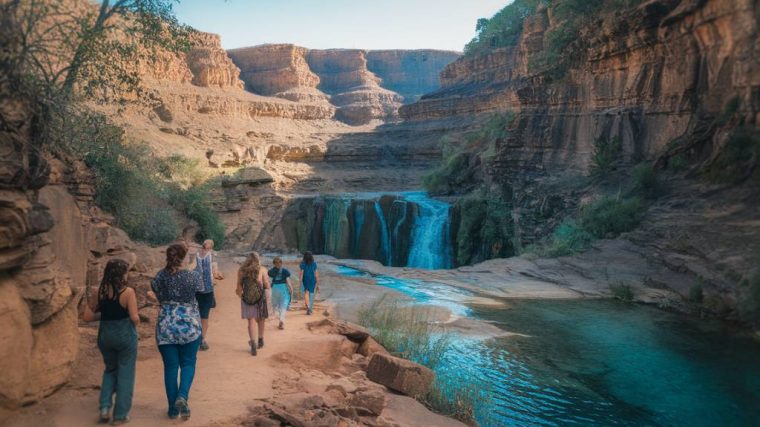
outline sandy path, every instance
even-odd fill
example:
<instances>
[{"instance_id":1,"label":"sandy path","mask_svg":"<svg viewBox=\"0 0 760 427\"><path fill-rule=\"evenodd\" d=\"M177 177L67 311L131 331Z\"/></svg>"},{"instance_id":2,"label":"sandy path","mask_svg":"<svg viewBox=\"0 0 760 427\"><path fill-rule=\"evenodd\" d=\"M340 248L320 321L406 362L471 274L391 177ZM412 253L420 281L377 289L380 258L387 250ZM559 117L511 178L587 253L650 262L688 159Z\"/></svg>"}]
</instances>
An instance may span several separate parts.
<instances>
[{"instance_id":1,"label":"sandy path","mask_svg":"<svg viewBox=\"0 0 760 427\"><path fill-rule=\"evenodd\" d=\"M253 400L273 396L272 383L283 366L272 367L271 356L298 346L299 338L308 333L305 326L307 322L315 320L315 316L306 316L303 310L289 311L286 330L277 330L277 320L268 321L265 336L266 347L260 351L258 357L252 357L248 352L246 324L240 317L239 298L234 294L237 265L229 260L220 259L220 268L225 274L225 278L216 288L217 308L212 311L208 342L211 347L209 351L199 352L195 379L191 390L190 401L192 416L189 421L169 420L166 415L167 406L163 383L163 366L152 337L141 341L134 398L130 426L181 425L188 427L195 426L223 425L246 414ZM13 426L77 426L94 425L97 417L98 390L79 390L68 387L39 404L25 408L3 424ZM99 376L102 371L102 361L97 359L98 365L90 367Z\"/></svg>"}]
</instances>

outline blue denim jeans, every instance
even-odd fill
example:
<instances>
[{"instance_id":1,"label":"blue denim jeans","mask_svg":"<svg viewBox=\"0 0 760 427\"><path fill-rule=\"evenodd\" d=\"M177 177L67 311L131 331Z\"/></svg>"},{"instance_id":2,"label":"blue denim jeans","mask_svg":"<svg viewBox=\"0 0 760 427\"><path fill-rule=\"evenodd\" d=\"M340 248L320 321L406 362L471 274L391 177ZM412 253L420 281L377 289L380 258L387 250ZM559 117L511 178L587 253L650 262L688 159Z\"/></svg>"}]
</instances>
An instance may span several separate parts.
<instances>
[{"instance_id":1,"label":"blue denim jeans","mask_svg":"<svg viewBox=\"0 0 760 427\"><path fill-rule=\"evenodd\" d=\"M169 344L159 345L158 347L162 357L164 366L164 376L165 386L168 403L168 414L171 416L177 414L174 405L176 399L180 396L188 400L190 390L195 372L196 356L202 340L200 336L197 340L183 345ZM179 385L178 382L178 370L179 372Z\"/></svg>"},{"instance_id":2,"label":"blue denim jeans","mask_svg":"<svg viewBox=\"0 0 760 427\"><path fill-rule=\"evenodd\" d=\"M138 340L137 333L133 324L130 319L100 321L97 342L105 364L102 380L100 396L100 408L111 408L113 404L113 395L116 394L113 416L115 420L125 419L131 409L135 379L135 375Z\"/></svg>"}]
</instances>

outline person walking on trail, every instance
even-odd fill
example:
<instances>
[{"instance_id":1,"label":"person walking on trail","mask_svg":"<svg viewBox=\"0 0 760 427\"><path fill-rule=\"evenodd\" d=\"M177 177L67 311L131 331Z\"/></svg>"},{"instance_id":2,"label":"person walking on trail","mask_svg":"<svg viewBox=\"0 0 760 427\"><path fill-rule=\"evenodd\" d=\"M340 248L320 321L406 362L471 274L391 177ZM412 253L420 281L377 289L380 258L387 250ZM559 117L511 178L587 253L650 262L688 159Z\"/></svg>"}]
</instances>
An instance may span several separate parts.
<instances>
[{"instance_id":1,"label":"person walking on trail","mask_svg":"<svg viewBox=\"0 0 760 427\"><path fill-rule=\"evenodd\" d=\"M268 275L271 279L272 285L272 302L273 310L278 312L279 318L278 329L284 329L285 316L291 302L292 288L290 281L291 272L282 266L282 259L276 256L273 261L274 267L268 271Z\"/></svg>"},{"instance_id":2,"label":"person walking on trail","mask_svg":"<svg viewBox=\"0 0 760 427\"><path fill-rule=\"evenodd\" d=\"M202 339L200 349L204 351L209 349L208 341L209 317L211 309L215 306L214 283L215 274L214 267L214 255L213 253L214 241L209 239L204 241L200 250L195 253L195 271L199 273L203 281L203 289L195 294L198 303L202 327Z\"/></svg>"},{"instance_id":3,"label":"person walking on trail","mask_svg":"<svg viewBox=\"0 0 760 427\"><path fill-rule=\"evenodd\" d=\"M127 286L128 263L120 259L112 259L107 264L98 290L97 299L93 307L90 300L85 306L83 320L88 321L100 320L97 343L105 364L100 393L100 421L104 423L110 420L109 410L114 406L112 425L120 425L129 421L128 415L131 408L135 381L135 372L138 343L138 336L136 328L140 323L135 290ZM115 393L115 406L112 404Z\"/></svg>"},{"instance_id":4,"label":"person walking on trail","mask_svg":"<svg viewBox=\"0 0 760 427\"><path fill-rule=\"evenodd\" d=\"M236 293L241 299L241 318L248 320L248 325L249 343L251 355L257 356L257 349L261 349L264 345L264 332L265 322L268 316L268 312L266 296L266 291L270 286L266 271L262 268L259 256L256 252L252 252L241 266L238 273ZM258 331L258 341L256 337Z\"/></svg>"},{"instance_id":5,"label":"person walking on trail","mask_svg":"<svg viewBox=\"0 0 760 427\"><path fill-rule=\"evenodd\" d=\"M168 247L166 251L166 267L160 271L152 281L152 290L160 305L160 309L156 326L156 340L164 365L164 377L168 406L168 416L173 419L179 416L186 420L192 415L188 403L190 390L195 373L197 353L202 341L202 331L200 315L196 295L204 286L201 276L195 271L182 269L184 259L187 253L187 245L175 244Z\"/></svg>"},{"instance_id":6,"label":"person walking on trail","mask_svg":"<svg viewBox=\"0 0 760 427\"><path fill-rule=\"evenodd\" d=\"M304 293L305 303L307 311L307 315L311 315L313 313L313 309L315 297L315 292L318 292L319 288L319 274L317 270L317 265L311 252L308 251L303 254L303 259L299 266L300 268L300 277Z\"/></svg>"}]
</instances>

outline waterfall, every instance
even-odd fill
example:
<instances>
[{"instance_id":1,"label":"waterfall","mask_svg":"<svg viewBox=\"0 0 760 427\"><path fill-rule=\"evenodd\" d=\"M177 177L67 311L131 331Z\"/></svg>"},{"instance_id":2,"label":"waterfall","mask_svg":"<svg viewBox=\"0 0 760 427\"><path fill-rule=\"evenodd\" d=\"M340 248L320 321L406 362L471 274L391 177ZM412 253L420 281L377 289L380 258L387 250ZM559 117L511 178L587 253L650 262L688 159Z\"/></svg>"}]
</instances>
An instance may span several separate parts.
<instances>
[{"instance_id":1,"label":"waterfall","mask_svg":"<svg viewBox=\"0 0 760 427\"><path fill-rule=\"evenodd\" d=\"M361 250L361 243L362 229L364 225L365 218L365 214L364 207L363 203L354 203L354 238L352 251L352 255L354 258L358 258Z\"/></svg>"},{"instance_id":2,"label":"waterfall","mask_svg":"<svg viewBox=\"0 0 760 427\"><path fill-rule=\"evenodd\" d=\"M325 198L324 205L325 203L323 223L324 243L324 252L340 257L346 256L348 249L345 243L348 236L348 219L347 212L350 204L350 200L338 197Z\"/></svg>"},{"instance_id":3,"label":"waterfall","mask_svg":"<svg viewBox=\"0 0 760 427\"><path fill-rule=\"evenodd\" d=\"M386 219L378 199L374 203L374 207L377 218L379 222L381 251L384 260L383 265L392 265L392 260L391 247L388 227Z\"/></svg>"},{"instance_id":4,"label":"waterfall","mask_svg":"<svg viewBox=\"0 0 760 427\"><path fill-rule=\"evenodd\" d=\"M317 254L326 254L341 258L377 260L387 266L404 266L433 269L451 268L454 263L448 203L428 198L425 192L405 192L401 193L362 193L318 195L311 199L302 198L289 205L283 217L282 229L289 247L312 251Z\"/></svg>"},{"instance_id":5,"label":"waterfall","mask_svg":"<svg viewBox=\"0 0 760 427\"><path fill-rule=\"evenodd\" d=\"M406 193L406 199L417 204L419 208L412 232L411 245L407 262L407 266L411 267L432 269L451 268L453 264L452 259L452 251L450 235L450 221L449 214L450 204L429 198L425 193L415 193Z\"/></svg>"}]
</instances>

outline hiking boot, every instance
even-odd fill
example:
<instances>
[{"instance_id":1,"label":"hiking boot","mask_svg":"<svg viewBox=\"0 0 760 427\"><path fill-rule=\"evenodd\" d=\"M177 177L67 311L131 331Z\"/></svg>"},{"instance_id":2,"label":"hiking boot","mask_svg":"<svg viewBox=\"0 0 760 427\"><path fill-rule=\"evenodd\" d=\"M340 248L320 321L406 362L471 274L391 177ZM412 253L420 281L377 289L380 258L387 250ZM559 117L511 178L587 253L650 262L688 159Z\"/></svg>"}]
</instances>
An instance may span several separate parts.
<instances>
[{"instance_id":1,"label":"hiking boot","mask_svg":"<svg viewBox=\"0 0 760 427\"><path fill-rule=\"evenodd\" d=\"M207 342L205 340L203 340L200 346L200 350L205 351L209 349L210 348Z\"/></svg>"},{"instance_id":2,"label":"hiking boot","mask_svg":"<svg viewBox=\"0 0 760 427\"><path fill-rule=\"evenodd\" d=\"M252 356L256 356L257 354L257 350L256 345L254 345L253 341L249 341L250 351L250 352Z\"/></svg>"},{"instance_id":3,"label":"hiking boot","mask_svg":"<svg viewBox=\"0 0 760 427\"><path fill-rule=\"evenodd\" d=\"M111 423L111 425L116 426L125 424L131 421L130 420L130 419L127 415L127 417L120 419L114 419Z\"/></svg>"},{"instance_id":4,"label":"hiking boot","mask_svg":"<svg viewBox=\"0 0 760 427\"><path fill-rule=\"evenodd\" d=\"M258 349L263 348L264 344L264 340L263 338L259 338L258 341Z\"/></svg>"},{"instance_id":5,"label":"hiking boot","mask_svg":"<svg viewBox=\"0 0 760 427\"><path fill-rule=\"evenodd\" d=\"M184 420L190 419L191 413L187 400L184 397L180 396L175 400L175 408L179 413L180 417Z\"/></svg>"},{"instance_id":6,"label":"hiking boot","mask_svg":"<svg viewBox=\"0 0 760 427\"><path fill-rule=\"evenodd\" d=\"M312 315L312 311L311 309L307 309L307 310L306 314L308 315Z\"/></svg>"},{"instance_id":7,"label":"hiking boot","mask_svg":"<svg viewBox=\"0 0 760 427\"><path fill-rule=\"evenodd\" d=\"M109 407L105 407L100 409L99 418L99 423L108 423L110 420L110 412L109 414L110 409Z\"/></svg>"},{"instance_id":8,"label":"hiking boot","mask_svg":"<svg viewBox=\"0 0 760 427\"><path fill-rule=\"evenodd\" d=\"M284 328L284 322L280 321L278 327L278 329L283 330Z\"/></svg>"}]
</instances>

